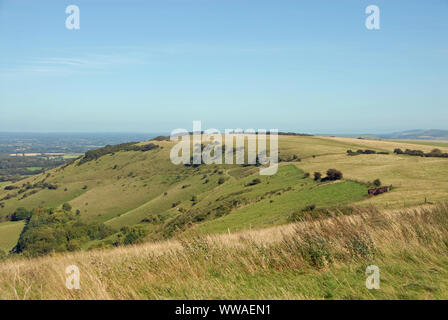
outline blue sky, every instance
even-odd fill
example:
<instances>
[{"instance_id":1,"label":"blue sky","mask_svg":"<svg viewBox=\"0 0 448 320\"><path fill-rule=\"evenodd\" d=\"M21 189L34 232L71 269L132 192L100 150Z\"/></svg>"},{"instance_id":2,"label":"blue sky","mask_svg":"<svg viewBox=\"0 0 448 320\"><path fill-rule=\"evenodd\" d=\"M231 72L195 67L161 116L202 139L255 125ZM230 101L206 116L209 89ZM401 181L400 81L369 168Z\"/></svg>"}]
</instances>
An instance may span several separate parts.
<instances>
[{"instance_id":1,"label":"blue sky","mask_svg":"<svg viewBox=\"0 0 448 320\"><path fill-rule=\"evenodd\" d=\"M192 120L202 120L204 128L277 128L281 130L316 133L380 133L422 128L447 129L448 111L448 0L409 1L315 0L238 0L74 1L46 1L0 0L0 131L61 131L94 132L102 131L167 132L179 127L191 130ZM72 3L80 7L80 30L68 30L65 26L65 8ZM380 30L367 30L365 26L365 8L372 3L380 8Z\"/></svg>"}]
</instances>

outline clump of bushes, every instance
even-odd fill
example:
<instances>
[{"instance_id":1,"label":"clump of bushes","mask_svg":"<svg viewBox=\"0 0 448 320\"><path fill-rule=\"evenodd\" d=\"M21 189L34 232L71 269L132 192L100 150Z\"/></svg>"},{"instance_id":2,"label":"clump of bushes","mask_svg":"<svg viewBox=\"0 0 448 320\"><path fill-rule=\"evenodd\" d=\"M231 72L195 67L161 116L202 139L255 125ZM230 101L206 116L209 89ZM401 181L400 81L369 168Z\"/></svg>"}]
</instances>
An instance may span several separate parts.
<instances>
[{"instance_id":1,"label":"clump of bushes","mask_svg":"<svg viewBox=\"0 0 448 320\"><path fill-rule=\"evenodd\" d=\"M314 172L314 181L319 181L321 179L322 175L320 172Z\"/></svg>"},{"instance_id":2,"label":"clump of bushes","mask_svg":"<svg viewBox=\"0 0 448 320\"><path fill-rule=\"evenodd\" d=\"M101 157L108 154L112 154L116 152L123 151L140 151L144 152L158 148L160 146L151 143L144 145L135 145L139 142L129 142L111 146L112 145L108 145L104 147L92 150L88 150L85 154L83 158L79 161L78 165L81 165L92 160L96 160Z\"/></svg>"},{"instance_id":3,"label":"clump of bushes","mask_svg":"<svg viewBox=\"0 0 448 320\"><path fill-rule=\"evenodd\" d=\"M284 155L279 155L278 161L281 162L301 162L301 159L295 154L291 155L287 155L283 156Z\"/></svg>"},{"instance_id":4,"label":"clump of bushes","mask_svg":"<svg viewBox=\"0 0 448 320\"><path fill-rule=\"evenodd\" d=\"M351 156L353 156L361 154L374 154L378 153L374 150L367 149L363 150L361 149L359 149L355 152L351 150L347 150L347 154Z\"/></svg>"},{"instance_id":5,"label":"clump of bushes","mask_svg":"<svg viewBox=\"0 0 448 320\"><path fill-rule=\"evenodd\" d=\"M426 157L439 157L448 158L448 153L442 153L441 150L436 148L437 149L434 149L430 152L425 154Z\"/></svg>"},{"instance_id":6,"label":"clump of bushes","mask_svg":"<svg viewBox=\"0 0 448 320\"><path fill-rule=\"evenodd\" d=\"M122 228L121 228L119 233L117 235L117 239L114 243L115 246L125 245L129 245L133 244L140 243L143 239L148 233L146 229L141 226L134 226L132 227L126 226Z\"/></svg>"},{"instance_id":7,"label":"clump of bushes","mask_svg":"<svg viewBox=\"0 0 448 320\"><path fill-rule=\"evenodd\" d=\"M18 207L12 215L10 220L13 221L28 220L31 216L31 211L29 211L26 209L22 207L19 208Z\"/></svg>"},{"instance_id":8,"label":"clump of bushes","mask_svg":"<svg viewBox=\"0 0 448 320\"><path fill-rule=\"evenodd\" d=\"M7 185L9 186L5 186L4 189L5 190L9 191L20 188L17 186L11 185Z\"/></svg>"},{"instance_id":9,"label":"clump of bushes","mask_svg":"<svg viewBox=\"0 0 448 320\"><path fill-rule=\"evenodd\" d=\"M80 218L71 212L63 211L62 212L51 209L45 209L39 208L32 210L30 215L17 243L12 252L22 254L26 256L39 256L49 254L53 252L73 251L81 249L82 245L90 241L103 239L114 233L110 227L103 224L88 224L80 220Z\"/></svg>"},{"instance_id":10,"label":"clump of bushes","mask_svg":"<svg viewBox=\"0 0 448 320\"><path fill-rule=\"evenodd\" d=\"M413 156L428 157L437 157L448 158L448 153L442 153L442 151L441 150L436 148L434 149L430 152L429 153L425 153L421 150L415 150L407 149L404 151L399 148L397 148L393 150L395 154L405 154Z\"/></svg>"},{"instance_id":11,"label":"clump of bushes","mask_svg":"<svg viewBox=\"0 0 448 320\"><path fill-rule=\"evenodd\" d=\"M328 169L326 173L328 175L321 181L328 181L326 180L332 181L339 180L343 178L343 175L341 171L334 169Z\"/></svg>"}]
</instances>

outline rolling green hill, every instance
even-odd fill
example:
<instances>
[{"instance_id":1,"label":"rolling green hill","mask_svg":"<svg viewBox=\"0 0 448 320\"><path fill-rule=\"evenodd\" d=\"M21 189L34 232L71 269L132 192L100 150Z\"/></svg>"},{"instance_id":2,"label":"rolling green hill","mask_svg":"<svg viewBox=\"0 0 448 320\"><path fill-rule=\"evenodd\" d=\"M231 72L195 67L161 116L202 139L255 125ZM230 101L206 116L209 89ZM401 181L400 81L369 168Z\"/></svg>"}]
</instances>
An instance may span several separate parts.
<instances>
[{"instance_id":1,"label":"rolling green hill","mask_svg":"<svg viewBox=\"0 0 448 320\"><path fill-rule=\"evenodd\" d=\"M260 228L287 223L290 215L309 206L320 208L351 205L365 206L373 204L380 207L397 208L448 199L448 159L416 157L391 153L396 148L420 149L429 153L435 146L415 144L411 141L391 141L328 137L296 136L279 135L279 156L281 161L277 175L260 177L257 166L231 165L201 165L197 167L172 164L168 158L173 142L162 140L144 142L134 146L123 145L102 150L85 160L78 159L69 164L20 181L0 190L0 217L5 221L18 208L59 208L65 203L69 203L80 219L86 222L104 223L118 231L122 227L139 225L147 231L147 239L161 239L171 237L182 232L217 233L253 228ZM345 179L339 181L317 182L313 180L313 172L318 171L325 175L326 170L332 168L342 170ZM367 190L373 180L381 179L383 185L393 185L392 191L375 197L367 197ZM346 150L368 149L390 154L363 154L348 157ZM11 243L19 236L16 232L0 234L0 241ZM443 152L447 152L448 147L438 146ZM251 184L254 179L260 179L259 183ZM301 160L292 161L294 155Z\"/></svg>"}]
</instances>

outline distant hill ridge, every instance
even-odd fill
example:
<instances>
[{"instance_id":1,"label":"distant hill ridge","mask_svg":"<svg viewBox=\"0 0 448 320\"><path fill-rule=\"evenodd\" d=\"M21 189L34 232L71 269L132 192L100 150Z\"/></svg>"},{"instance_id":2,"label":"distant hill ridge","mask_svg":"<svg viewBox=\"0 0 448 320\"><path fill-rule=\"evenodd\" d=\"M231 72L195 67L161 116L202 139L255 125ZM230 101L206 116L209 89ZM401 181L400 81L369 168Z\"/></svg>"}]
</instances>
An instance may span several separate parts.
<instances>
[{"instance_id":1,"label":"distant hill ridge","mask_svg":"<svg viewBox=\"0 0 448 320\"><path fill-rule=\"evenodd\" d=\"M386 134L378 135L378 137L386 139L410 139L433 140L448 140L448 130L432 129L428 130L411 130Z\"/></svg>"}]
</instances>

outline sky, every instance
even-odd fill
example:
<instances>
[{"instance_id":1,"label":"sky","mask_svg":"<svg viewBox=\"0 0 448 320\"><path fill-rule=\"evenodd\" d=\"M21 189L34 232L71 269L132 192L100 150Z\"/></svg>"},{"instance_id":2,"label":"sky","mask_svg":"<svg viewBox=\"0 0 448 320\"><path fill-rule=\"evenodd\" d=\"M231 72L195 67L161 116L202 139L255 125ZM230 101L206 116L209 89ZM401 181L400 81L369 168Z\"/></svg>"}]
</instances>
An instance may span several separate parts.
<instances>
[{"instance_id":1,"label":"sky","mask_svg":"<svg viewBox=\"0 0 448 320\"><path fill-rule=\"evenodd\" d=\"M384 133L412 129L448 129L448 0L339 0L154 0L146 1L126 0L48 1L0 0L0 131L42 132L168 132L178 127L192 131L192 120L201 120L203 129L259 128L311 133ZM66 29L66 8L76 4L80 10L80 30ZM370 30L365 27L368 5L376 5L380 10L380 30Z\"/></svg>"}]
</instances>

